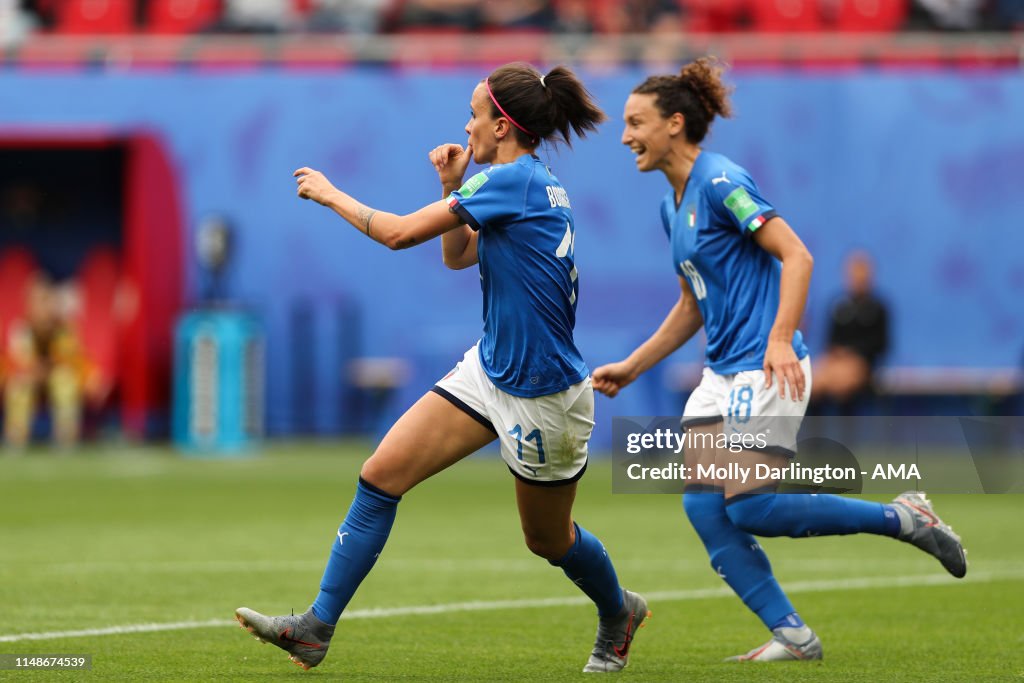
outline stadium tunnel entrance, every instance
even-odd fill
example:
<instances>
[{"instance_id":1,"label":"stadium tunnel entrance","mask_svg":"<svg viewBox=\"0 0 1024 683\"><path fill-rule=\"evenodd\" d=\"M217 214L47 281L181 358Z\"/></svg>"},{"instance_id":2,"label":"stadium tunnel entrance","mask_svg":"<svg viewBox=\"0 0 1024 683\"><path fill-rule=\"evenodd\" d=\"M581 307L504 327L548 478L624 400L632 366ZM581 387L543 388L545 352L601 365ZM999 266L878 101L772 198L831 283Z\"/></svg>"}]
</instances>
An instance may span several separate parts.
<instances>
[{"instance_id":1,"label":"stadium tunnel entrance","mask_svg":"<svg viewBox=\"0 0 1024 683\"><path fill-rule=\"evenodd\" d=\"M168 433L173 325L184 301L183 213L178 178L162 140L147 131L72 129L0 129L0 334L5 340L10 323L22 313L27 290L35 274L42 272L57 282L74 280L73 323L88 357L110 385L108 412L117 416L120 428L132 439Z\"/></svg>"}]
</instances>

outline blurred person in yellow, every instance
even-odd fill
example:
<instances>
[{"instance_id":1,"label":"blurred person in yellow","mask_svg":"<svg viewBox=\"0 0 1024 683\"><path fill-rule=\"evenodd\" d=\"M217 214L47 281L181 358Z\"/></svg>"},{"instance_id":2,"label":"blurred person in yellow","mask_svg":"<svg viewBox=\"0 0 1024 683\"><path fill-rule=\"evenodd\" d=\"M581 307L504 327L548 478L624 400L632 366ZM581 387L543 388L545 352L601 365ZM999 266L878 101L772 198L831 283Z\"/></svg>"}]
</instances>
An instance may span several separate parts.
<instances>
[{"instance_id":1,"label":"blurred person in yellow","mask_svg":"<svg viewBox=\"0 0 1024 683\"><path fill-rule=\"evenodd\" d=\"M45 396L52 418L54 443L65 448L76 446L81 433L83 398L93 393L98 381L97 373L88 360L73 328L68 322L61 305L60 291L46 275L38 274L27 290L24 317L13 322L4 341L2 373L4 402L4 440L9 447L24 448L31 438L32 426L41 398Z\"/></svg>"}]
</instances>

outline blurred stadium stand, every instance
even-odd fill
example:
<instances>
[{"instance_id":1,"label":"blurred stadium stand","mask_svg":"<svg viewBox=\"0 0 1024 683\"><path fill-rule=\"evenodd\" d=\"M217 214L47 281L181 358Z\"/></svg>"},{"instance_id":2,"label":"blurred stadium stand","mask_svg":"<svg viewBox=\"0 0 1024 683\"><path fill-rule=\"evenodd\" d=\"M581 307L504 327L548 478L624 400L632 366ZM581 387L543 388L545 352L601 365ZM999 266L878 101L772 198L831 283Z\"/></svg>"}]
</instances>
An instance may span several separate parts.
<instances>
[{"instance_id":1,"label":"blurred stadium stand","mask_svg":"<svg viewBox=\"0 0 1024 683\"><path fill-rule=\"evenodd\" d=\"M39 31L68 34L122 34L136 31L178 33L216 30L272 33L281 31L336 30L387 33L443 29L450 31L488 32L640 33L667 27L686 32L810 32L823 31L884 32L906 29L973 30L1016 30L1024 23L1024 9L1017 0L962 0L958 2L921 0L491 0L483 4L470 0L5 0L11 14L15 9Z\"/></svg>"},{"instance_id":2,"label":"blurred stadium stand","mask_svg":"<svg viewBox=\"0 0 1024 683\"><path fill-rule=\"evenodd\" d=\"M318 64L330 66L350 62L490 63L519 59L625 62L643 61L653 38L665 44L655 53L659 61L676 61L711 52L738 63L812 63L1011 64L1021 62L1020 30L1024 29L1024 3L1020 0L988 0L941 4L928 0L576 0L536 0L529 2L445 0L2 0L0 8L0 44L6 44L6 63L32 65L83 63L123 66L210 63L217 65Z\"/></svg>"},{"instance_id":3,"label":"blurred stadium stand","mask_svg":"<svg viewBox=\"0 0 1024 683\"><path fill-rule=\"evenodd\" d=\"M716 54L734 66L774 66L992 67L1012 67L1024 64L1024 40L1017 33L969 33L938 36L927 33L709 33L601 36L477 34L437 30L370 36L339 34L286 34L270 37L226 35L149 35L131 34L118 36L34 34L4 50L0 62L10 67L45 68L89 67L114 69L224 67L257 69L272 66L291 68L335 68L349 65L420 66L495 65L514 60L558 62L609 67L625 64L649 63L655 65L682 63L702 54Z\"/></svg>"}]
</instances>

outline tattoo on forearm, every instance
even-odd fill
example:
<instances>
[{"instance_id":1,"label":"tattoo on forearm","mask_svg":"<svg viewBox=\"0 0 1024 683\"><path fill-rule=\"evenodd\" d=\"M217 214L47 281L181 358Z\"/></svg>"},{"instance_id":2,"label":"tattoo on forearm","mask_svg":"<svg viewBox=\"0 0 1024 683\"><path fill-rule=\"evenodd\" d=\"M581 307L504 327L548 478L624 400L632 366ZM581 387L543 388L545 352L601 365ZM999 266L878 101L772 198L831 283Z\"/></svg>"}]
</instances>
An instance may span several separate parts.
<instances>
[{"instance_id":1,"label":"tattoo on forearm","mask_svg":"<svg viewBox=\"0 0 1024 683\"><path fill-rule=\"evenodd\" d=\"M366 206L360 205L357 211L357 219L364 228L364 230L368 236L372 237L371 226L372 218L377 212L377 211Z\"/></svg>"}]
</instances>

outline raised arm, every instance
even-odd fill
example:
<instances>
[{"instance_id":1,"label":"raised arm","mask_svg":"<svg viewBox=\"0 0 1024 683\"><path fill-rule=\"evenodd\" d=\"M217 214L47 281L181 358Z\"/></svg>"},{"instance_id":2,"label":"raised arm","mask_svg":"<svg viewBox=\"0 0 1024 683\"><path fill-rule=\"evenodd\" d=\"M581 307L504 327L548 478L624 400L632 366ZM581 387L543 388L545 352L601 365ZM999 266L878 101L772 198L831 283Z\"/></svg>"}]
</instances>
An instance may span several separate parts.
<instances>
[{"instance_id":1,"label":"raised arm","mask_svg":"<svg viewBox=\"0 0 1024 683\"><path fill-rule=\"evenodd\" d=\"M461 145L449 143L440 145L431 151L429 157L439 176L442 186L442 199L446 200L449 195L460 188L469 162L472 157L472 146L463 149ZM444 264L450 269L459 270L478 264L477 241L477 233L467 225L463 224L458 228L442 234L442 252Z\"/></svg>"},{"instance_id":2,"label":"raised arm","mask_svg":"<svg viewBox=\"0 0 1024 683\"><path fill-rule=\"evenodd\" d=\"M703 319L689 284L684 278L680 277L680 297L654 334L629 355L625 360L599 367L593 373L593 383L595 390L612 397L642 374L679 348L693 336L703 325Z\"/></svg>"},{"instance_id":3,"label":"raised arm","mask_svg":"<svg viewBox=\"0 0 1024 683\"><path fill-rule=\"evenodd\" d=\"M357 229L376 241L394 250L409 248L443 234L458 227L463 221L449 210L445 201L437 201L407 215L401 215L380 211L364 205L336 187L320 172L306 166L295 171L294 175L297 179L299 197L312 200L331 209Z\"/></svg>"}]
</instances>

